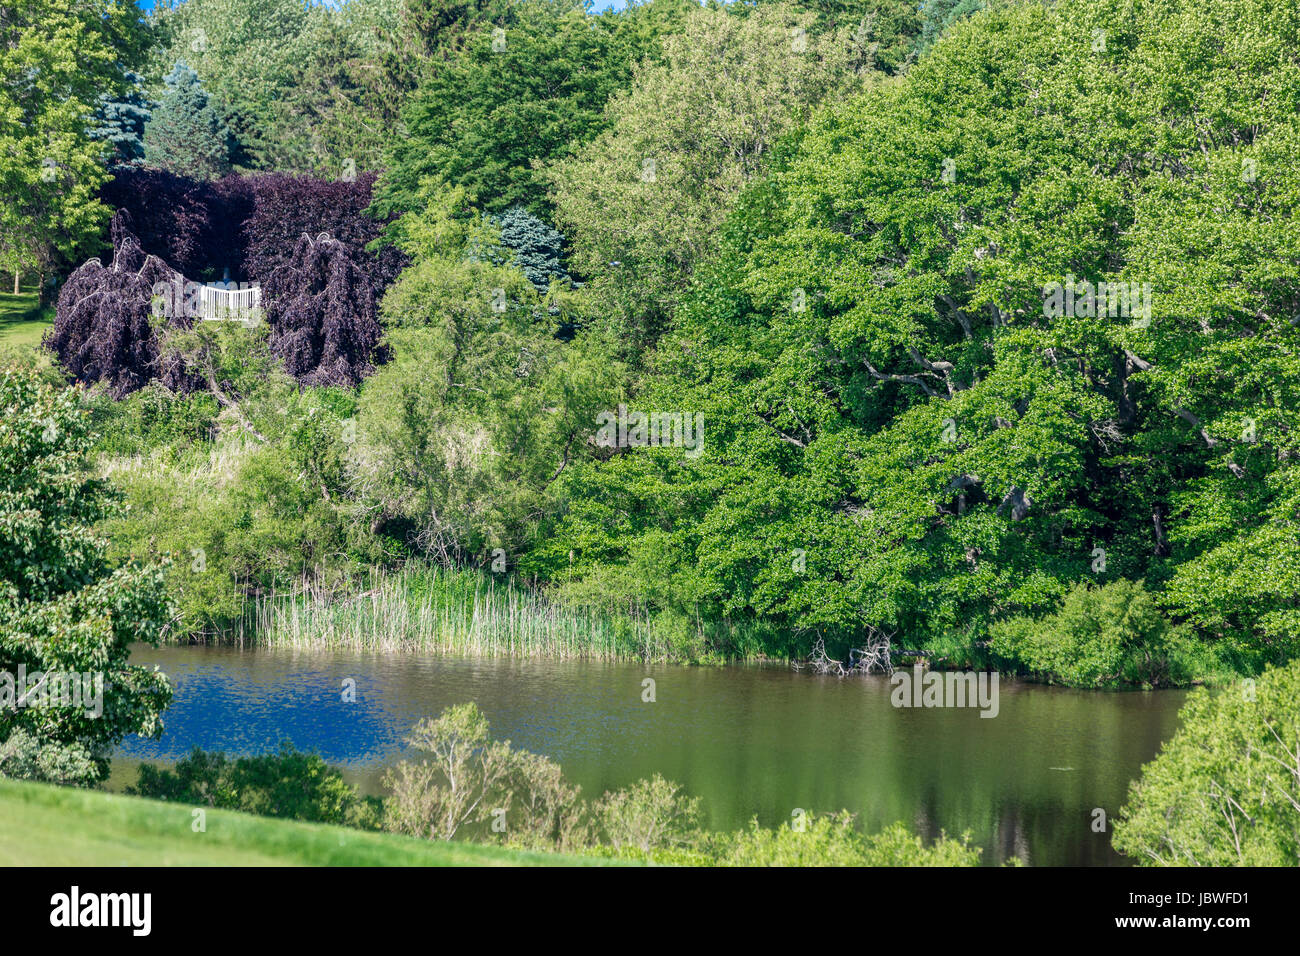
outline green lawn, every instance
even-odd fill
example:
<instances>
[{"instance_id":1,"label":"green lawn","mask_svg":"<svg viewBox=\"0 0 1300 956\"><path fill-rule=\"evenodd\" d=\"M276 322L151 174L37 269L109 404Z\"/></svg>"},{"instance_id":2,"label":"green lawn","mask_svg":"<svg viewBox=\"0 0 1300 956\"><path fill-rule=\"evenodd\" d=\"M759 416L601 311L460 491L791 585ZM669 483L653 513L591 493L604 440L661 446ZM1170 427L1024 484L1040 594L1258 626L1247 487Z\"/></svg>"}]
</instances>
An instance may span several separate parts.
<instances>
[{"instance_id":1,"label":"green lawn","mask_svg":"<svg viewBox=\"0 0 1300 956\"><path fill-rule=\"evenodd\" d=\"M192 807L115 794L0 779L0 866L44 865L93 866L220 866L227 865L258 866L307 865L348 866L591 865L606 861L547 854L526 853L469 844L426 841L407 837L260 817L243 813L207 809L206 832L193 832Z\"/></svg>"},{"instance_id":2,"label":"green lawn","mask_svg":"<svg viewBox=\"0 0 1300 956\"><path fill-rule=\"evenodd\" d=\"M53 307L38 308L36 292L33 288L16 296L11 292L0 293L0 347L19 346L33 347L38 346L45 331L51 327L54 316Z\"/></svg>"}]
</instances>

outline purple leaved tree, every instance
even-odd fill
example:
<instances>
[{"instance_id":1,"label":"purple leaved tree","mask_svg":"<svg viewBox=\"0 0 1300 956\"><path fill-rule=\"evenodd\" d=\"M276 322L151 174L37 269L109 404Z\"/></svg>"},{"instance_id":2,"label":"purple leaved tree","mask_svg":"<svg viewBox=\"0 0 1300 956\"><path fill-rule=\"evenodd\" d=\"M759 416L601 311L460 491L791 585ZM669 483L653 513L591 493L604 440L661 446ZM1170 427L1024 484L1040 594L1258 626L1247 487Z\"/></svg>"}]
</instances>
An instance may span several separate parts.
<instances>
[{"instance_id":1,"label":"purple leaved tree","mask_svg":"<svg viewBox=\"0 0 1300 956\"><path fill-rule=\"evenodd\" d=\"M218 264L224 257L223 246L229 241L222 233L226 216L212 184L193 180L164 170L133 166L113 168L111 178L102 186L101 199L113 208L129 213L131 229L141 249L147 254L157 256L185 274L198 277L219 268Z\"/></svg>"},{"instance_id":2,"label":"purple leaved tree","mask_svg":"<svg viewBox=\"0 0 1300 956\"><path fill-rule=\"evenodd\" d=\"M324 234L314 238L304 234L299 238L289 262L274 269L262 284L262 302L270 329L270 349L284 361L287 371L302 384L354 387L387 357L380 343L382 332L376 311L374 286L367 272L357 266L347 245Z\"/></svg>"},{"instance_id":3,"label":"purple leaved tree","mask_svg":"<svg viewBox=\"0 0 1300 956\"><path fill-rule=\"evenodd\" d=\"M296 254L296 243L301 234L327 234L347 247L349 258L369 276L377 298L409 262L404 254L389 245L372 254L364 248L381 234L386 223L375 219L366 211L371 203L375 173L366 172L349 181L334 181L275 173L246 177L243 182L252 202L241 229L245 251L244 272L255 281L265 282L276 269L288 264Z\"/></svg>"},{"instance_id":4,"label":"purple leaved tree","mask_svg":"<svg viewBox=\"0 0 1300 956\"><path fill-rule=\"evenodd\" d=\"M191 384L179 360L163 357L153 318L155 291L161 287L183 289L184 278L160 259L144 253L136 236L130 231L131 215L121 210L114 216L111 227L114 252L111 264L105 267L97 257L86 262L70 275L57 298L55 324L44 342L78 383L102 382L115 397L122 397L156 378L172 389L188 388ZM191 321L175 309L166 321L187 328Z\"/></svg>"}]
</instances>

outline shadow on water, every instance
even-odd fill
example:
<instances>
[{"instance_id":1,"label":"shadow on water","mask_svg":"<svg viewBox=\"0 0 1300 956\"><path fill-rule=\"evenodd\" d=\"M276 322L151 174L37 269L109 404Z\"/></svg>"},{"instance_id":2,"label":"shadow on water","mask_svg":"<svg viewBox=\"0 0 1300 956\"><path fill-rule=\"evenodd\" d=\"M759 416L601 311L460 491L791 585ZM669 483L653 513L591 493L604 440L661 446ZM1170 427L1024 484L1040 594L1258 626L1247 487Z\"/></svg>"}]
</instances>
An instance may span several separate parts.
<instances>
[{"instance_id":1,"label":"shadow on water","mask_svg":"<svg viewBox=\"0 0 1300 956\"><path fill-rule=\"evenodd\" d=\"M137 648L134 662L158 665L171 679L176 693L158 740L127 739L115 759L113 787L133 782L137 762L178 760L194 746L231 753L264 753L284 739L345 767L350 778L369 792L380 793L383 770L404 755L403 737L415 721L453 704L475 700L491 722L494 735L555 759L589 796L659 772L701 798L709 826L738 829L755 816L767 827L789 821L793 810L828 811L848 807L872 831L900 819L927 837L969 831L990 864L1015 856L1033 865L1112 865L1124 862L1110 848L1109 834L1091 829L1096 808L1112 816L1124 802L1130 781L1173 733L1184 692L1095 693L1001 681L999 716L981 719L978 709L895 708L887 679L815 677L775 667L689 668L572 662L465 659L199 647ZM656 702L642 702L642 680L655 679ZM346 680L355 681L355 703L343 701Z\"/></svg>"}]
</instances>

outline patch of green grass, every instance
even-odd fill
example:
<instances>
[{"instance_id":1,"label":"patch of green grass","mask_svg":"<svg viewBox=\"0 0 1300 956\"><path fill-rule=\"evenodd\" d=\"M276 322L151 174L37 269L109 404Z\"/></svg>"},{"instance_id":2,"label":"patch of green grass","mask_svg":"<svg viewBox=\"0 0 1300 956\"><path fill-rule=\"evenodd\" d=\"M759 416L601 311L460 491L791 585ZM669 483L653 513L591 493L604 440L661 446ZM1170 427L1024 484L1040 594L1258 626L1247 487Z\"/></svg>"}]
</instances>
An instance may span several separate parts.
<instances>
[{"instance_id":1,"label":"patch of green grass","mask_svg":"<svg viewBox=\"0 0 1300 956\"><path fill-rule=\"evenodd\" d=\"M204 832L194 832L191 806L95 791L0 779L0 866L284 866L368 866L601 865L601 859L516 851L495 847L435 841L207 809Z\"/></svg>"},{"instance_id":2,"label":"patch of green grass","mask_svg":"<svg viewBox=\"0 0 1300 956\"><path fill-rule=\"evenodd\" d=\"M54 311L52 306L40 307L35 289L15 295L11 292L0 293L0 347L38 347L43 335L53 325Z\"/></svg>"}]
</instances>

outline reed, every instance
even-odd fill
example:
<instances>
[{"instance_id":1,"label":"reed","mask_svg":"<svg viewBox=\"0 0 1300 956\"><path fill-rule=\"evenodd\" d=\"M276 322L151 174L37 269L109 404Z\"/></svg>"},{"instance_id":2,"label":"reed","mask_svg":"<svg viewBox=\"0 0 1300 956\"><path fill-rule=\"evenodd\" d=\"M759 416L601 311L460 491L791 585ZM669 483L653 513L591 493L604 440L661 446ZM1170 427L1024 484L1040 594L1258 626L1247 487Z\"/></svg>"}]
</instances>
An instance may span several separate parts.
<instances>
[{"instance_id":1,"label":"reed","mask_svg":"<svg viewBox=\"0 0 1300 956\"><path fill-rule=\"evenodd\" d=\"M483 571L438 569L420 566L386 574L372 571L367 588L341 596L307 581L283 591L249 599L239 642L268 647L328 649L564 659L664 661L674 659L669 644L658 635L649 616L634 614L613 615L563 604L526 585L497 579Z\"/></svg>"}]
</instances>

